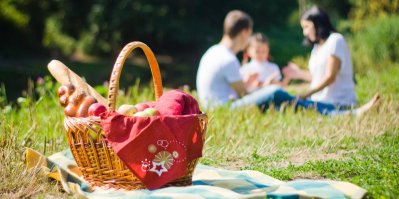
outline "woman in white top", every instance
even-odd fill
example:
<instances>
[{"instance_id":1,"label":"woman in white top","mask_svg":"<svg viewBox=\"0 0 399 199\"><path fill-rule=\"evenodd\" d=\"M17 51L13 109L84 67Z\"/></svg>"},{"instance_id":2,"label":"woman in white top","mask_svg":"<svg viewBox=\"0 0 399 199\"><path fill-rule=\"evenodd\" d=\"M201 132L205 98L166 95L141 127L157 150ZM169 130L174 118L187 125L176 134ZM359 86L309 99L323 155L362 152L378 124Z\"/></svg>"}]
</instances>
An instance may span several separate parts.
<instances>
[{"instance_id":1,"label":"woman in white top","mask_svg":"<svg viewBox=\"0 0 399 199\"><path fill-rule=\"evenodd\" d=\"M288 78L301 79L306 81L310 81L310 90L299 96L304 99L310 97L311 100L332 104L338 106L344 106L349 107L356 104L355 85L353 79L353 69L351 57L348 46L343 36L339 33L337 33L331 24L327 14L317 7L313 7L304 13L300 22L303 29L303 33L306 39L306 43L313 45L309 63L309 71L299 69L297 65L290 63L283 71Z\"/></svg>"},{"instance_id":2,"label":"woman in white top","mask_svg":"<svg viewBox=\"0 0 399 199\"><path fill-rule=\"evenodd\" d=\"M300 69L297 65L291 63L282 70L286 79L301 79L310 82L310 89L306 92L297 96L292 96L279 87L263 88L256 92L259 97L256 98L257 105L266 109L273 103L277 109L282 103L287 102L296 106L294 107L313 108L324 115L349 114L353 114L360 115L373 106L379 101L379 95L374 96L368 103L357 109L351 109L356 104L355 85L353 79L353 69L350 52L344 37L339 33L337 33L331 24L328 15L318 7L314 6L303 14L300 21L306 41L313 46L309 63L309 71Z\"/></svg>"}]
</instances>

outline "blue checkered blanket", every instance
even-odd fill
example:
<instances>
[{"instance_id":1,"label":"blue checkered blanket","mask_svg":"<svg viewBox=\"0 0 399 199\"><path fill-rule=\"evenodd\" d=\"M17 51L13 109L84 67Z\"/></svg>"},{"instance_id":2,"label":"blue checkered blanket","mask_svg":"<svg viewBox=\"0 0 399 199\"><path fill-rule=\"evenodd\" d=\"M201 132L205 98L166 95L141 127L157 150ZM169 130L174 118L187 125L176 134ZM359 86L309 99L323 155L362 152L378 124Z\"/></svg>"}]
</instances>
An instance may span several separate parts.
<instances>
[{"instance_id":1,"label":"blue checkered blanket","mask_svg":"<svg viewBox=\"0 0 399 199\"><path fill-rule=\"evenodd\" d=\"M296 180L287 182L281 181L257 171L249 170L234 171L212 167L200 164L195 168L193 176L193 185L184 187L169 187L156 190L146 190L126 191L110 189L90 188L81 176L77 175L77 166L69 150L62 151L46 158L41 154L31 149L27 149L27 161L28 167L42 167L47 171L49 176L61 182L63 188L66 192L82 198L104 199L121 198L119 199L136 198L196 198L200 199L217 198L280 198L284 199L307 198L361 198L366 194L366 190L347 182L327 180Z\"/></svg>"}]
</instances>

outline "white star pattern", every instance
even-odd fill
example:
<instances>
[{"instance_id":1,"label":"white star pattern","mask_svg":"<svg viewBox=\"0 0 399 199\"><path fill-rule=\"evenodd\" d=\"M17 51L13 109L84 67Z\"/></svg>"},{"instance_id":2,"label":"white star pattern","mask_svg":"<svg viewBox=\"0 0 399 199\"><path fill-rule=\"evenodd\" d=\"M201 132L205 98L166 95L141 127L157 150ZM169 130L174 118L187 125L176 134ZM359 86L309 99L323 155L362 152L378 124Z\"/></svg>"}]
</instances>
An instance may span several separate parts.
<instances>
[{"instance_id":1,"label":"white star pattern","mask_svg":"<svg viewBox=\"0 0 399 199\"><path fill-rule=\"evenodd\" d=\"M148 171L150 171L154 172L158 174L158 176L161 176L163 172L167 172L168 171L165 167L164 162L165 164L165 161L159 162L154 162L153 160L152 164L153 162L153 167ZM157 166L160 166L161 168L159 171L157 168Z\"/></svg>"}]
</instances>

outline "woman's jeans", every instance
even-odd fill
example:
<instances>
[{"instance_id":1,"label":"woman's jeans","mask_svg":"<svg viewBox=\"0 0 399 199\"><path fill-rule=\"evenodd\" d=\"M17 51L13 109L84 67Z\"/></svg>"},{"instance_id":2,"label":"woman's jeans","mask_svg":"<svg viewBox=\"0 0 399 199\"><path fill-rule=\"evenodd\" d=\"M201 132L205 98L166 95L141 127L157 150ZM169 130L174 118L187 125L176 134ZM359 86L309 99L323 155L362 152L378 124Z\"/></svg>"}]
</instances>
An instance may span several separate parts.
<instances>
[{"instance_id":1,"label":"woman's jeans","mask_svg":"<svg viewBox=\"0 0 399 199\"><path fill-rule=\"evenodd\" d=\"M354 112L350 110L345 110L344 111L345 107L340 107L332 104L312 101L310 100L303 100L291 95L284 90L279 86L272 85L264 87L233 102L232 101L231 107L236 108L244 106L256 104L262 110L266 110L271 106L269 105L274 105L276 109L280 109L281 105L284 104L294 105L296 110L299 108L311 109L315 109L320 113L324 115L337 115Z\"/></svg>"}]
</instances>

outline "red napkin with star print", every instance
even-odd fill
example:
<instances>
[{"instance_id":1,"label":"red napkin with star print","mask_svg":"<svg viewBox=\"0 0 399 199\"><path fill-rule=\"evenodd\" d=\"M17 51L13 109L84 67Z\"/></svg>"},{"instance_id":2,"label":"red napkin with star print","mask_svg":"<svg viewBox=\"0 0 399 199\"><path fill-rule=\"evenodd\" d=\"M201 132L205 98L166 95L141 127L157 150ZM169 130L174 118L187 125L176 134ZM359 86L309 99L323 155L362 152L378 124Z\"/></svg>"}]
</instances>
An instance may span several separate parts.
<instances>
[{"instance_id":1,"label":"red napkin with star print","mask_svg":"<svg viewBox=\"0 0 399 199\"><path fill-rule=\"evenodd\" d=\"M166 93L159 98L154 107L158 110L161 115L148 117L125 116L114 112L107 112L101 115L102 121L102 126L108 141L111 145L114 151L134 174L145 184L148 189L156 189L186 174L187 172L187 164L193 160L202 156L203 141L203 137L200 126L198 116L199 111L198 104L192 96L178 90L174 90Z\"/></svg>"},{"instance_id":2,"label":"red napkin with star print","mask_svg":"<svg viewBox=\"0 0 399 199\"><path fill-rule=\"evenodd\" d=\"M133 173L145 184L148 189L155 189L184 175L187 171L187 164L191 161L202 156L203 141L200 127L197 115L172 116L132 117L122 115L114 112L102 115L102 127L106 134L107 139L115 152Z\"/></svg>"}]
</instances>

